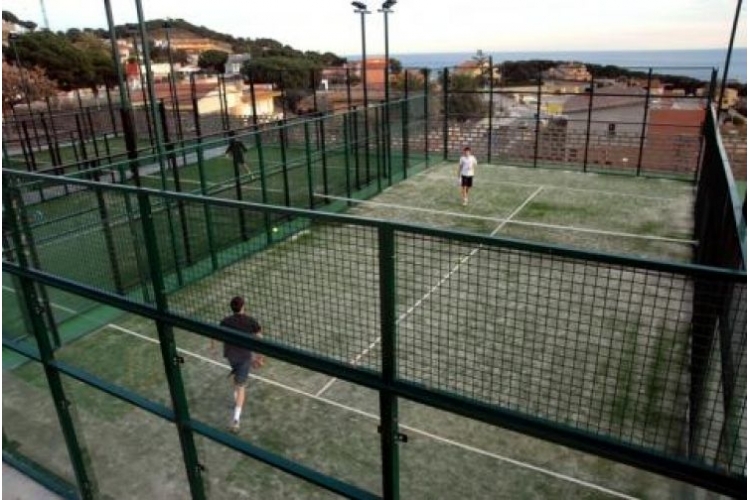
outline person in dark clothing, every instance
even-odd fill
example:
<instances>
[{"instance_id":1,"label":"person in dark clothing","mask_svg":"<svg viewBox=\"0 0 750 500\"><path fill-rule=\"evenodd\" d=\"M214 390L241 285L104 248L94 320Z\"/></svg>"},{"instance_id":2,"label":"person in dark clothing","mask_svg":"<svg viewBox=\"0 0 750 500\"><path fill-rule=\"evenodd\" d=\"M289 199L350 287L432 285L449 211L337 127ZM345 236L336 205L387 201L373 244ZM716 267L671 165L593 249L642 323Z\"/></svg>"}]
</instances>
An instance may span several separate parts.
<instances>
[{"instance_id":1,"label":"person in dark clothing","mask_svg":"<svg viewBox=\"0 0 750 500\"><path fill-rule=\"evenodd\" d=\"M264 360L262 356L242 347L228 343L224 343L223 354L231 366L231 374L233 378L234 394L234 410L231 429L235 433L239 431L240 419L245 399L245 392L249 379L249 375L252 368L258 368L263 365ZM232 314L221 321L221 326L236 330L257 338L261 337L262 328L256 319L245 313L245 301L241 296L236 296L229 301Z\"/></svg>"},{"instance_id":2,"label":"person in dark clothing","mask_svg":"<svg viewBox=\"0 0 750 500\"><path fill-rule=\"evenodd\" d=\"M235 138L236 134L235 131L230 131L229 134L230 139L225 154L227 157L231 157L238 173L239 167L242 167L251 177L253 177L250 169L245 161L245 152L247 152L247 147L239 140Z\"/></svg>"}]
</instances>

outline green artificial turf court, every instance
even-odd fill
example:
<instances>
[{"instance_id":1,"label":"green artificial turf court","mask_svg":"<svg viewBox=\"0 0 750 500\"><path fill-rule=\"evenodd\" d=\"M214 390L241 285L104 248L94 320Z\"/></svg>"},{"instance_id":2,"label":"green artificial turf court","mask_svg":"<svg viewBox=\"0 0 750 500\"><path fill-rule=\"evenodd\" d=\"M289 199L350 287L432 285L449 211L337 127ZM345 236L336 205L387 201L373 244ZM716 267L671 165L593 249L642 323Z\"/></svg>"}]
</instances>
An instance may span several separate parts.
<instances>
[{"instance_id":1,"label":"green artificial turf court","mask_svg":"<svg viewBox=\"0 0 750 500\"><path fill-rule=\"evenodd\" d=\"M682 435L687 342L690 320L690 284L682 276L426 235L396 231L397 363L401 378L666 453L677 453ZM481 165L468 207L461 206L453 163L434 166L365 201L323 192L324 183L314 185L315 198L350 203L356 215L660 259L689 261L692 252L690 210L692 186L684 182ZM231 264L170 294L171 311L214 324L227 314L227 302L234 294L245 294L268 339L376 371L381 367L377 230L371 227L313 222L296 234L248 257L240 247L229 248ZM399 420L410 441L401 445L401 492L408 498L468 497L657 498L682 496L689 487L638 470L402 400ZM381 491L376 392L270 359L251 382L240 438L377 493ZM126 487L142 496L178 497L184 493L184 472L148 461L119 468L136 453L156 457L162 450L175 454L176 435L166 423L72 381L65 382L78 416L87 427L97 474L104 492L119 498ZM91 333L65 344L56 354L64 361L166 406L170 402L153 323L137 316L82 308L77 321L90 317ZM199 459L206 464L210 498L326 498L328 494L199 437ZM181 370L193 418L224 430L231 415L231 388L225 361L208 339L178 329L175 340L185 360ZM6 405L22 405L23 387L45 387L40 371L28 363L13 370ZM217 156L207 162L216 191L231 196L233 167L230 161ZM34 425L52 427L54 420L44 411L32 421L14 420L9 432L19 435ZM70 266L63 256L74 252L39 248L45 259ZM258 185L249 179L240 185L245 199L260 201ZM134 443L121 450L116 439L124 428L139 434ZM189 206L191 232L204 230L197 204ZM100 257L90 263L92 281L108 266ZM190 166L180 169L184 182L196 182ZM306 166L288 170L294 184ZM90 250L102 256L102 241ZM42 446L28 436L26 447ZM296 195L304 203L308 186ZM235 219L226 215L227 230ZM280 186L269 181L268 192Z\"/></svg>"}]
</instances>

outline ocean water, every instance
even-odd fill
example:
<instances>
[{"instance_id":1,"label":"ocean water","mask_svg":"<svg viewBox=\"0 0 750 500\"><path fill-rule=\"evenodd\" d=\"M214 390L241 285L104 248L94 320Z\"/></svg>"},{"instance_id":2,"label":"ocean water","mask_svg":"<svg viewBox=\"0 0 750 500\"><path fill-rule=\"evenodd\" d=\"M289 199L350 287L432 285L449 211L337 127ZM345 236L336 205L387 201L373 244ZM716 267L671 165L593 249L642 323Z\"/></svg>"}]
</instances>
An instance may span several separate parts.
<instances>
[{"instance_id":1,"label":"ocean water","mask_svg":"<svg viewBox=\"0 0 750 500\"><path fill-rule=\"evenodd\" d=\"M705 50L665 50L643 51L573 51L527 52L485 52L493 57L493 62L539 59L573 61L604 65L613 65L633 69L644 69L653 68L655 73L682 75L704 80L710 80L711 68L718 68L720 79L723 74L726 54L726 49L707 49ZM400 60L404 67L414 67L436 69L455 66L475 55L474 51L459 53L426 53L394 54L390 56ZM728 78L737 80L747 83L747 48L734 48L729 67Z\"/></svg>"}]
</instances>

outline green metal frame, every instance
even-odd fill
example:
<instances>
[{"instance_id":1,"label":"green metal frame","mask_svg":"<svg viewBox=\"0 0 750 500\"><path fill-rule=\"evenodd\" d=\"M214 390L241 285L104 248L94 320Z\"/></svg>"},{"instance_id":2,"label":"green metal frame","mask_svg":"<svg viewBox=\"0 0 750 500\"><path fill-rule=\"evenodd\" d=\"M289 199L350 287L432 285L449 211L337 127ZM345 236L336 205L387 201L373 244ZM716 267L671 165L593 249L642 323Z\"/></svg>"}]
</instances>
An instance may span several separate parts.
<instances>
[{"instance_id":1,"label":"green metal frame","mask_svg":"<svg viewBox=\"0 0 750 500\"><path fill-rule=\"evenodd\" d=\"M352 498L373 498L372 494L267 452L194 420L189 415L171 330L179 328L218 340L240 345L274 358L379 391L381 404L381 448L383 457L383 493L385 498L398 498L398 397L543 439L731 495L744 491L745 477L675 457L666 455L521 413L438 390L430 389L398 378L396 365L395 286L395 233L436 237L490 247L513 248L545 254L675 273L695 278L721 280L732 283L745 283L746 272L658 261L577 250L555 245L537 244L511 239L478 235L351 216L222 199L209 199L185 193L165 192L42 175L43 174L14 174L22 180L65 184L137 197L145 236L151 278L157 298L155 305L141 304L115 294L56 277L30 267L25 263L3 262L3 271L19 277L24 286L20 292L33 299L33 283L56 288L154 320L158 326L161 348L174 409L170 410L54 359L51 352L43 348L38 356L28 348L10 340L3 340L3 346L43 363L51 385L64 373L174 422L180 435L186 469L194 498L203 498L202 481L192 434L198 433L312 483ZM227 329L193 320L171 312L166 301L164 278L160 267L156 233L151 216L150 198L178 201L207 203L213 206L252 210L271 216L285 216L376 228L378 233L382 354L382 372L376 372L264 339L247 338ZM73 423L67 420L70 454L83 459L76 445ZM62 387L53 388L53 396L63 402ZM16 226L12 229L18 239L21 230ZM85 478L79 478L79 484L89 484ZM5 205L12 205L6 193ZM83 462L78 467L86 474Z\"/></svg>"}]
</instances>

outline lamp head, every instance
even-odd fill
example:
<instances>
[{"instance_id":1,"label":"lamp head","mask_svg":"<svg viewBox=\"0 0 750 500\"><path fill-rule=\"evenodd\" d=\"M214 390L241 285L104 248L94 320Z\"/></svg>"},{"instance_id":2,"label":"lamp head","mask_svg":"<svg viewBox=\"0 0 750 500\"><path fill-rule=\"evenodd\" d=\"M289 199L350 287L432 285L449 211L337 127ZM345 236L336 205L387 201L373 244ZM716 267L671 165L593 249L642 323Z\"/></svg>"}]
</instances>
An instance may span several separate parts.
<instances>
[{"instance_id":1,"label":"lamp head","mask_svg":"<svg viewBox=\"0 0 750 500\"><path fill-rule=\"evenodd\" d=\"M367 7L364 3L356 1L354 1L350 3L353 6L357 9L362 10L366 10L367 8Z\"/></svg>"}]
</instances>

